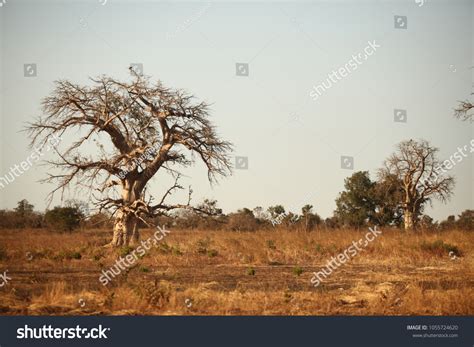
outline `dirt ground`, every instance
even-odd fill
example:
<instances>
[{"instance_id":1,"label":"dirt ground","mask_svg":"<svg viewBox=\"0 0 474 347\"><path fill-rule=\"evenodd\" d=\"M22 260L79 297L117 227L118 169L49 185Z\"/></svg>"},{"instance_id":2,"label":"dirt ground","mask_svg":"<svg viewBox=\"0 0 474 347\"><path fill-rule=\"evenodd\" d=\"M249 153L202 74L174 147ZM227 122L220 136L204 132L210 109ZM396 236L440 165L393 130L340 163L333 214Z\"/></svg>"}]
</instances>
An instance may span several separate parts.
<instances>
[{"instance_id":1,"label":"dirt ground","mask_svg":"<svg viewBox=\"0 0 474 347\"><path fill-rule=\"evenodd\" d=\"M324 231L307 233L280 231L259 231L250 233L237 233L221 231L172 231L129 267L104 286L99 280L103 270L109 269L117 259L133 252L133 248L113 249L103 247L111 234L105 230L90 230L71 233L60 233L43 230L1 230L0 235L0 274L6 273L9 279L0 289L0 314L5 315L313 315L472 315L474 311L474 233L457 231L409 234L388 230L344 264L339 267L316 287L311 283L312 273L321 270L332 257L343 252L353 241L364 237L366 231ZM150 238L153 231L146 230L141 239Z\"/></svg>"}]
</instances>

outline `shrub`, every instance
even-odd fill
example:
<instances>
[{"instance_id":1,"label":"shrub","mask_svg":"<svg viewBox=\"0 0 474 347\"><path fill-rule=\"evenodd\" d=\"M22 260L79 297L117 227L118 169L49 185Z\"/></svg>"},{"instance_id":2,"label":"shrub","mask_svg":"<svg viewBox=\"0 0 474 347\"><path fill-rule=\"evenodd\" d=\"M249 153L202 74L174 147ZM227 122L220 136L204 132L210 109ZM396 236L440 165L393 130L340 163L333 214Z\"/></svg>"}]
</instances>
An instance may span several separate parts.
<instances>
[{"instance_id":1,"label":"shrub","mask_svg":"<svg viewBox=\"0 0 474 347\"><path fill-rule=\"evenodd\" d=\"M298 266L293 269L293 273L297 276L299 276L304 272L302 268Z\"/></svg>"},{"instance_id":2,"label":"shrub","mask_svg":"<svg viewBox=\"0 0 474 347\"><path fill-rule=\"evenodd\" d=\"M210 246L211 242L210 238L208 237L204 239L199 239L196 244L197 249L197 253L202 254L207 254L209 246Z\"/></svg>"},{"instance_id":3,"label":"shrub","mask_svg":"<svg viewBox=\"0 0 474 347\"><path fill-rule=\"evenodd\" d=\"M172 246L171 249L172 254L178 256L184 255L183 254L183 253L179 248L178 246Z\"/></svg>"},{"instance_id":4,"label":"shrub","mask_svg":"<svg viewBox=\"0 0 474 347\"><path fill-rule=\"evenodd\" d=\"M68 252L68 257L66 258L71 259L78 259L78 260L82 258L82 257L81 253L77 252L70 252L69 254Z\"/></svg>"},{"instance_id":5,"label":"shrub","mask_svg":"<svg viewBox=\"0 0 474 347\"><path fill-rule=\"evenodd\" d=\"M16 211L4 210L0 210L0 229L7 229L30 228L39 228L43 227L43 215L36 212L32 212L25 214Z\"/></svg>"},{"instance_id":6,"label":"shrub","mask_svg":"<svg viewBox=\"0 0 474 347\"><path fill-rule=\"evenodd\" d=\"M78 260L82 258L82 256L80 252L74 251L62 251L57 254L58 255L53 256L53 259L57 260L61 260L65 259L69 260L74 259Z\"/></svg>"},{"instance_id":7,"label":"shrub","mask_svg":"<svg viewBox=\"0 0 474 347\"><path fill-rule=\"evenodd\" d=\"M459 217L459 218L456 224L459 229L469 231L474 231L474 210L464 210Z\"/></svg>"},{"instance_id":8,"label":"shrub","mask_svg":"<svg viewBox=\"0 0 474 347\"><path fill-rule=\"evenodd\" d=\"M258 229L260 225L258 221L253 214L253 212L247 208L242 208L244 209L239 210L235 213L229 214L228 223L227 225L230 230L235 231L254 231Z\"/></svg>"},{"instance_id":9,"label":"shrub","mask_svg":"<svg viewBox=\"0 0 474 347\"><path fill-rule=\"evenodd\" d=\"M276 249L275 241L273 240L267 240L266 243L268 248L274 250Z\"/></svg>"},{"instance_id":10,"label":"shrub","mask_svg":"<svg viewBox=\"0 0 474 347\"><path fill-rule=\"evenodd\" d=\"M105 257L104 253L100 252L96 252L93 256L93 260L95 261L99 261L101 259Z\"/></svg>"},{"instance_id":11,"label":"shrub","mask_svg":"<svg viewBox=\"0 0 474 347\"><path fill-rule=\"evenodd\" d=\"M210 257L216 257L218 255L218 251L214 249L211 249L207 251L207 255Z\"/></svg>"},{"instance_id":12,"label":"shrub","mask_svg":"<svg viewBox=\"0 0 474 347\"><path fill-rule=\"evenodd\" d=\"M133 251L133 247L129 246L125 246L119 249L121 250L119 252L121 257L125 257L130 253Z\"/></svg>"},{"instance_id":13,"label":"shrub","mask_svg":"<svg viewBox=\"0 0 474 347\"><path fill-rule=\"evenodd\" d=\"M64 231L71 231L79 227L82 217L82 215L79 210L75 207L55 207L54 209L47 211L45 215L45 219L46 225L50 228L59 230Z\"/></svg>"},{"instance_id":14,"label":"shrub","mask_svg":"<svg viewBox=\"0 0 474 347\"><path fill-rule=\"evenodd\" d=\"M247 268L246 274L252 276L254 276L256 273L255 269L252 267L248 267L250 268Z\"/></svg>"}]
</instances>

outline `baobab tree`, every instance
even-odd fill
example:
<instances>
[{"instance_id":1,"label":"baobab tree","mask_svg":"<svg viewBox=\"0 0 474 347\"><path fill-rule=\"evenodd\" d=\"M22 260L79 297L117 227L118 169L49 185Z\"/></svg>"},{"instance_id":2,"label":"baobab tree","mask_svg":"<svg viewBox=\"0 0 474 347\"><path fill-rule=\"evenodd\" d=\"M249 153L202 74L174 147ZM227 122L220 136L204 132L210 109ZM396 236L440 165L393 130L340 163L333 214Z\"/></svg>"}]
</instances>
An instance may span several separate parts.
<instances>
[{"instance_id":1,"label":"baobab tree","mask_svg":"<svg viewBox=\"0 0 474 347\"><path fill-rule=\"evenodd\" d=\"M66 189L73 188L84 190L89 193L98 211L109 210L114 218L113 236L110 246L122 246L139 240L139 222L147 224L154 216L166 214L174 209L187 208L194 209L190 204L192 190L190 188L186 204L168 204L169 196L177 189L183 189L179 182L179 168L191 166L197 159L206 164L209 182L213 183L221 176L226 176L231 170L229 153L232 149L232 143L220 139L209 118L209 105L204 102L197 102L193 96L181 90L166 88L161 82L151 83L150 78L141 76L130 69L132 76L131 82L123 82L104 76L91 80L91 86L82 86L63 80L55 82L55 89L43 102L43 115L28 126L32 146L44 144L49 138L56 135L65 140L55 150L58 158L47 163L59 169L60 173L52 173L43 181L56 183L50 198L59 191L62 197ZM174 177L174 182L158 200L148 192L149 181L160 171L165 171ZM95 150L92 154L88 154L92 145Z\"/></svg>"},{"instance_id":2,"label":"baobab tree","mask_svg":"<svg viewBox=\"0 0 474 347\"><path fill-rule=\"evenodd\" d=\"M462 120L466 121L468 120L472 122L474 119L474 112L473 114L474 105L473 103L467 100L463 101L461 101L458 106L455 110L455 117Z\"/></svg>"},{"instance_id":3,"label":"baobab tree","mask_svg":"<svg viewBox=\"0 0 474 347\"><path fill-rule=\"evenodd\" d=\"M397 145L397 151L390 156L384 163L384 167L379 170L379 178L384 179L390 177L394 177L400 182L402 190L402 200L400 203L403 209L404 224L405 230L411 230L415 228L419 217L425 204L432 201L433 198L445 202L450 198L454 187L454 178L446 174L445 165L438 161L436 156L438 149L430 145L427 141L423 140L418 141L412 140L403 141Z\"/></svg>"}]
</instances>

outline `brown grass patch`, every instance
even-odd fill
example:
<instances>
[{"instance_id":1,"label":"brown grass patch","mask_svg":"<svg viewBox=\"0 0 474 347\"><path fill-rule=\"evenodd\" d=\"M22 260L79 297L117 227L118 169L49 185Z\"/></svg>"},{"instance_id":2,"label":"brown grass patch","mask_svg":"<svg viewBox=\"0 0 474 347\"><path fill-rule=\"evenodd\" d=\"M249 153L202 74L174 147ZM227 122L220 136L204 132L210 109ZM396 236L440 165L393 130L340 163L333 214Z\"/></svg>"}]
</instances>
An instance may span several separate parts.
<instances>
[{"instance_id":1,"label":"brown grass patch","mask_svg":"<svg viewBox=\"0 0 474 347\"><path fill-rule=\"evenodd\" d=\"M472 315L474 311L474 233L455 231L411 234L393 230L384 230L380 236L346 263L337 269L315 289L310 282L312 272L317 271L329 260L366 235L366 230L332 230L307 233L280 230L249 232L207 231L182 231L174 230L137 262L134 267L115 278L105 288L99 281L100 272L112 266L117 259L134 249L111 250L101 247L109 241L110 231L90 230L72 233L54 233L43 230L1 230L0 235L0 270L7 270L12 281L0 289L0 314L108 314L193 315L197 314L238 315L426 315ZM150 237L153 230L144 230L142 238Z\"/></svg>"}]
</instances>

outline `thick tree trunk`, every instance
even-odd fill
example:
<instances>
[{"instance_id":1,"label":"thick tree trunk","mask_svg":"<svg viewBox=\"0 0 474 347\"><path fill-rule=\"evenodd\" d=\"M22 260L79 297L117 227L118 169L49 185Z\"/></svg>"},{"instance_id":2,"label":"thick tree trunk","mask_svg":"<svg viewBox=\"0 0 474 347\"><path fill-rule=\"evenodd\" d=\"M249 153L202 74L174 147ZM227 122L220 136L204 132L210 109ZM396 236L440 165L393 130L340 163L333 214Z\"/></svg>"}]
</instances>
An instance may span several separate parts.
<instances>
[{"instance_id":1,"label":"thick tree trunk","mask_svg":"<svg viewBox=\"0 0 474 347\"><path fill-rule=\"evenodd\" d=\"M414 213L411 213L413 212L409 210L405 210L404 213L404 229L408 231L410 231L414 230L415 226L415 218L416 218Z\"/></svg>"},{"instance_id":2,"label":"thick tree trunk","mask_svg":"<svg viewBox=\"0 0 474 347\"><path fill-rule=\"evenodd\" d=\"M138 244L139 238L139 221L133 213L119 209L114 223L113 234L113 239L109 246L116 247L128 246L130 243L134 244ZM133 204L136 201L140 198L143 187L143 183L138 181L129 181L125 180L122 192L122 198L126 206L130 208Z\"/></svg>"},{"instance_id":3,"label":"thick tree trunk","mask_svg":"<svg viewBox=\"0 0 474 347\"><path fill-rule=\"evenodd\" d=\"M132 215L119 211L114 223L113 234L113 238L111 242L111 246L117 247L128 246L133 235L134 227L134 219Z\"/></svg>"}]
</instances>

